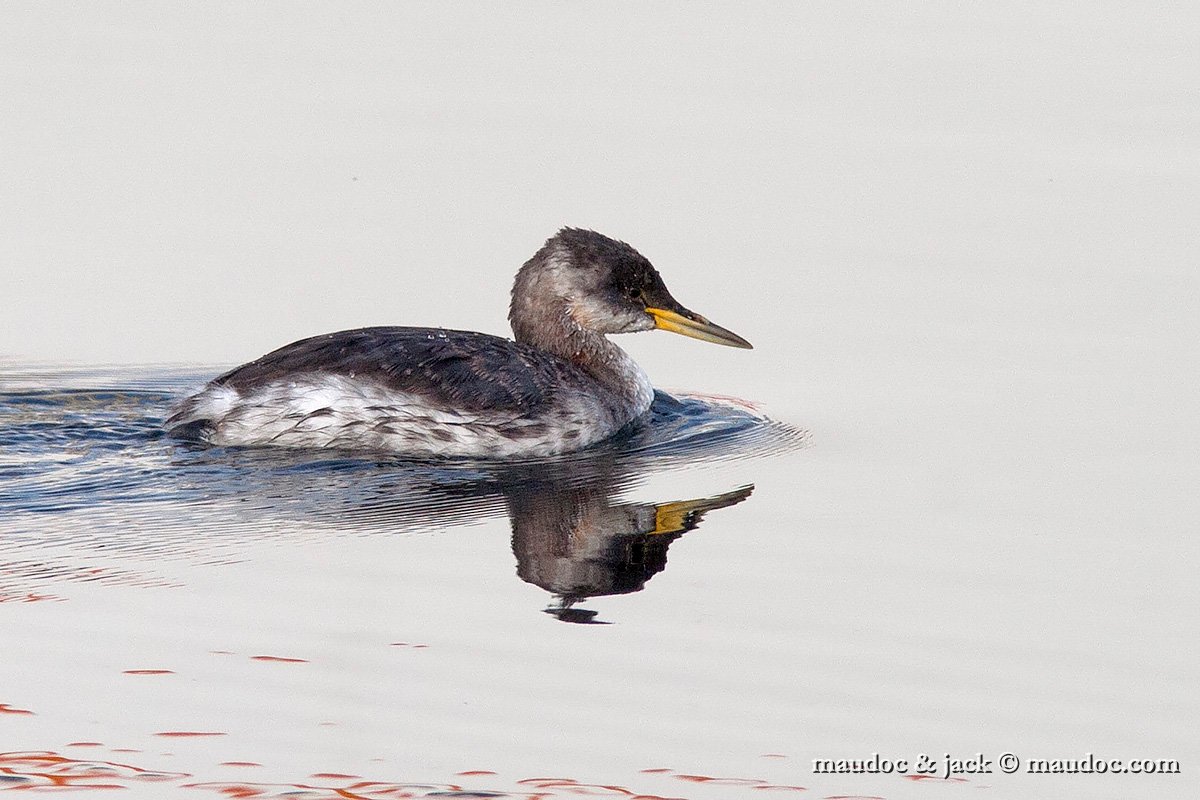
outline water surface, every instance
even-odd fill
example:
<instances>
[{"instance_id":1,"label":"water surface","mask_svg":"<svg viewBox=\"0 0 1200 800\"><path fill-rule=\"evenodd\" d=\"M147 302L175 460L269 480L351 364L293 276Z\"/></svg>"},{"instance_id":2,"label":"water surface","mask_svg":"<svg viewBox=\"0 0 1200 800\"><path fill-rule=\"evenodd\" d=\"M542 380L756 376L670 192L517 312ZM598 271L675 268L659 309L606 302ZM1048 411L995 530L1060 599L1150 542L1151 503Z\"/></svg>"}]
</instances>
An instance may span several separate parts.
<instances>
[{"instance_id":1,"label":"water surface","mask_svg":"<svg viewBox=\"0 0 1200 800\"><path fill-rule=\"evenodd\" d=\"M822 3L570 4L0 4L0 769L0 790L87 785L134 797L446 797L469 790L515 796L1010 798L1195 798L1200 732L1200 493L1200 357L1198 11L1196 6ZM657 266L676 298L754 342L751 352L647 333L618 340L677 402L660 397L652 427L590 453L542 464L416 463L386 457L195 448L163 438L158 427L170 399L220 372L216 367L177 369L63 365L243 362L300 337L372 324L438 325L503 335L511 275L561 225L589 227L632 243ZM1007 751L1026 759L1180 759L1181 775L960 775L961 780L813 773L813 759L996 758ZM757 412L702 393L745 397Z\"/></svg>"},{"instance_id":2,"label":"water surface","mask_svg":"<svg viewBox=\"0 0 1200 800\"><path fill-rule=\"evenodd\" d=\"M407 667L437 685L432 694L456 698L462 671L520 679L526 661L555 664L564 640L525 641L521 629L542 630L545 620L594 626L617 624L633 608L605 607L604 600L639 593L668 566L668 549L714 514L747 501L754 491L749 463L804 447L806 432L769 419L745 402L658 393L649 416L607 442L576 454L530 461L408 460L389 454L209 447L165 437L161 427L172 403L203 379L204 373L174 370L25 370L5 372L0 395L0 460L2 520L0 603L61 609L58 626L97 628L95 635L76 630L70 647L81 660L113 661L110 671L79 681L127 681L133 693L147 684L197 683L237 704L260 698L271 704L272 724L290 728L310 705L341 704L332 697L297 697L289 676L243 675L231 685L200 678L221 661L297 670L320 683L363 680L362 669L376 669L367 684L404 683ZM200 772L169 773L135 766L149 736L181 743L174 750L231 736L258 716L241 711L206 726L192 713L163 719L162 730L126 729L138 715L127 709L92 736L87 723L52 750L6 753L1 773L12 787L194 784ZM495 772L464 768L432 784L352 782L349 773L327 771L319 788L201 780L198 786L221 792L282 792L301 787L317 796L453 796L465 784L478 784L479 796L540 797L594 790L572 777L481 780ZM470 735L474 723L430 706L427 685L414 709L402 702L383 716L420 729L450 725L456 736ZM499 704L511 727L536 724L541 710L505 696L512 687L482 701ZM288 622L272 632L258 613L233 617L211 610L246 603L260 610L275 603ZM683 473L676 492L637 499L638 488ZM441 649L457 653L451 670L404 662L397 652L436 662ZM173 656L132 657L147 639L166 646ZM303 615L314 612L334 622L332 629L304 630ZM349 708L329 709L315 727L338 727ZM6 706L9 715L39 721L51 712ZM230 758L207 766L217 778L247 759ZM577 695L549 685L546 696L574 706ZM363 661L345 655L371 643L378 649ZM74 758L81 748L94 748L106 758ZM662 782L669 771L645 772L644 782ZM358 703L373 704L369 690L360 686ZM128 603L128 617L104 609ZM503 607L507 621L497 629L494 613ZM581 657L568 651L558 671ZM455 748L436 744L440 760ZM372 752L387 752L388 736ZM252 737L236 749L256 748ZM156 618L166 609L174 624ZM697 482L691 472L712 472Z\"/></svg>"},{"instance_id":3,"label":"water surface","mask_svg":"<svg viewBox=\"0 0 1200 800\"><path fill-rule=\"evenodd\" d=\"M527 462L411 461L380 454L203 447L167 438L160 427L171 403L214 370L9 368L0 383L0 608L5 628L3 741L0 771L7 786L119 786L150 797L183 786L234 796L369 797L760 797L764 791L830 796L928 797L919 775L814 775L813 758L913 757L914 735L939 757L955 747L1040 754L1179 757L1194 710L1184 652L1155 645L1182 586L1166 564L1146 562L1123 536L1106 539L1063 527L1050 537L1029 497L1023 519L954 498L914 499L930 485L905 483L931 462L858 461L851 436L830 444L737 400L659 393L647 423L584 453ZM1039 776L963 776L939 783L937 792L963 781L1001 795ZM969 480L941 484L983 490L998 472L979 466ZM1171 776L1140 776L1136 785L1172 790ZM1131 583L1138 568L1158 577L1153 589ZM1139 536L1141 554L1160 545Z\"/></svg>"}]
</instances>

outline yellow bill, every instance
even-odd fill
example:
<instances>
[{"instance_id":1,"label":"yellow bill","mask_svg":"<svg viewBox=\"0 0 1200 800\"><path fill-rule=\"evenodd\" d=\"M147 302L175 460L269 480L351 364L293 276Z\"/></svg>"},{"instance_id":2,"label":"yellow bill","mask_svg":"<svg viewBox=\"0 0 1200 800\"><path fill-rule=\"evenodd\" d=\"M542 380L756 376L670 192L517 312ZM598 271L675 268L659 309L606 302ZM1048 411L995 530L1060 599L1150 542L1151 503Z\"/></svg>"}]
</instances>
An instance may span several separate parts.
<instances>
[{"instance_id":1,"label":"yellow bill","mask_svg":"<svg viewBox=\"0 0 1200 800\"><path fill-rule=\"evenodd\" d=\"M751 485L742 487L718 496L657 504L655 508L655 527L647 534L673 534L693 529L699 524L705 512L737 504L749 497L755 487Z\"/></svg>"},{"instance_id":2,"label":"yellow bill","mask_svg":"<svg viewBox=\"0 0 1200 800\"><path fill-rule=\"evenodd\" d=\"M706 318L685 309L683 313L657 308L647 308L646 311L653 316L656 328L680 334L707 342L752 350L752 345L746 340L729 330L710 322Z\"/></svg>"}]
</instances>

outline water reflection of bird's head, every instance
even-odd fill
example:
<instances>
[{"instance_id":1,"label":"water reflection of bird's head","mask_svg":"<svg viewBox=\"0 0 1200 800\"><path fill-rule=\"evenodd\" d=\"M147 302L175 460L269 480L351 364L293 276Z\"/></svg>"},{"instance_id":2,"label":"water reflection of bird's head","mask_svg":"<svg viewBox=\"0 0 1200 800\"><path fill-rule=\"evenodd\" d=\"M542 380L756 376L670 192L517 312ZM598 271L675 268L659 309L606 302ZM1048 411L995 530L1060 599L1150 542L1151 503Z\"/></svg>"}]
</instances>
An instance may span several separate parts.
<instances>
[{"instance_id":1,"label":"water reflection of bird's head","mask_svg":"<svg viewBox=\"0 0 1200 800\"><path fill-rule=\"evenodd\" d=\"M588 597L631 593L641 590L649 579L666 568L668 546L686 532L696 528L706 512L740 503L750 495L753 486L741 487L717 496L657 503L620 502L611 483L602 480L557 487L540 483L515 485L506 495L512 530L512 542L519 577L560 597L560 606L548 611L567 621L582 621L574 604Z\"/></svg>"}]
</instances>

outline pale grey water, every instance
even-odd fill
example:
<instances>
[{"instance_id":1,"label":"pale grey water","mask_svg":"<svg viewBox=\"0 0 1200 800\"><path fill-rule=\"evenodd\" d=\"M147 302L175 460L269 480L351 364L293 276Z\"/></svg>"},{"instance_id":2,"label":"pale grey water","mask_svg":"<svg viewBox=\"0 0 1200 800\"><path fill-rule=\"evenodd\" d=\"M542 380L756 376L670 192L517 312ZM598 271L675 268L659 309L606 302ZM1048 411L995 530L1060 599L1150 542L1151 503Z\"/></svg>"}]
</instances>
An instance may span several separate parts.
<instances>
[{"instance_id":1,"label":"pale grey water","mask_svg":"<svg viewBox=\"0 0 1200 800\"><path fill-rule=\"evenodd\" d=\"M1162 6L836 5L579 6L5 6L0 13L0 218L0 431L0 779L0 791L71 772L73 783L121 786L124 796L189 796L254 784L268 797L313 786L312 796L423 796L460 786L517 796L808 797L1195 797L1200 746L1197 543L1200 190L1200 18L1195 10ZM752 340L757 350L742 353L654 333L620 339L666 390L744 397L781 425L768 435L688 443L686 417L669 417L653 443L531 476L528 472L181 448L156 436L167 399L232 364L304 335L369 324L436 324L501 333L510 275L559 224L586 225L627 240L651 257L679 300ZM966 782L813 773L813 758L968 756L1180 760L1182 775L965 775ZM662 548L642 540L555 551L541 519L626 525L655 506L715 497L697 525ZM631 588L582 600L555 619L554 587ZM643 567L613 571L613 552Z\"/></svg>"}]
</instances>

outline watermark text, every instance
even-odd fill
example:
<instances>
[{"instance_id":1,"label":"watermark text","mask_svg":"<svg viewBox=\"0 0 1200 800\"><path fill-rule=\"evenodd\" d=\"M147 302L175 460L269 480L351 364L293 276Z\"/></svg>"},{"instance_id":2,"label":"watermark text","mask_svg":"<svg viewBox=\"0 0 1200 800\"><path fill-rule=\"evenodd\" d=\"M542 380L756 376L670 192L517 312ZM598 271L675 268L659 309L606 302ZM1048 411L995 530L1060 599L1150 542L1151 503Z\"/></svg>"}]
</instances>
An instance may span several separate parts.
<instances>
[{"instance_id":1,"label":"watermark text","mask_svg":"<svg viewBox=\"0 0 1200 800\"><path fill-rule=\"evenodd\" d=\"M960 756L944 753L938 756L920 753L910 758L892 758L873 753L863 759L820 758L812 759L813 774L889 774L934 776L947 779L972 775L1028 773L1026 774L1182 774L1179 760L1140 758L1128 759L1099 757L1090 752L1076 758L1023 758L1011 752L1004 752L991 757L982 753Z\"/></svg>"}]
</instances>

